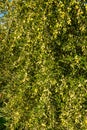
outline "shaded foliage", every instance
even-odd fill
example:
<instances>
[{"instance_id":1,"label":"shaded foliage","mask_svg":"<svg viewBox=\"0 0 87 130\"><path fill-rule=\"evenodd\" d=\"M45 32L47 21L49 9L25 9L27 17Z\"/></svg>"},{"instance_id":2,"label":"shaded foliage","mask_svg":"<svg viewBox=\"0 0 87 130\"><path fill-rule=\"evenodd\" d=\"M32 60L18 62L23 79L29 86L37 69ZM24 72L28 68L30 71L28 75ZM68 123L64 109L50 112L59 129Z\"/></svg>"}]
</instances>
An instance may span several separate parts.
<instances>
[{"instance_id":1,"label":"shaded foliage","mask_svg":"<svg viewBox=\"0 0 87 130\"><path fill-rule=\"evenodd\" d=\"M60 0L47 0L37 1L29 0L31 1L23 0L14 0L10 2L7 0L4 4L2 1L2 10L7 9L8 13L3 19L5 24L1 24L0 39L1 39L0 50L0 95L2 95L0 98L0 104L2 113L2 117L0 117L1 124L0 129L19 130L79 130L86 130L87 126L87 121L86 117L87 109L87 90L86 92L87 86L87 20L86 22L87 14L87 5L75 0L71 1Z\"/></svg>"}]
</instances>

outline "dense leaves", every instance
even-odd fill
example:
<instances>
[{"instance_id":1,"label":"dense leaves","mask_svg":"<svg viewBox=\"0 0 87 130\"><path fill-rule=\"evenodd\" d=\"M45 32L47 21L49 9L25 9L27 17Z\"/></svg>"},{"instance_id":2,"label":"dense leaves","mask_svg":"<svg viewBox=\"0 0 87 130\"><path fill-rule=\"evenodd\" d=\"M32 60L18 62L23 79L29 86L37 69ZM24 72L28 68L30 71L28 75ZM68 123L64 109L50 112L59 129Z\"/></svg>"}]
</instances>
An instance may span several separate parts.
<instances>
[{"instance_id":1,"label":"dense leaves","mask_svg":"<svg viewBox=\"0 0 87 130\"><path fill-rule=\"evenodd\" d=\"M0 105L4 123L6 127L3 129L10 130L79 130L86 130L87 126L87 121L86 117L87 113L87 67L87 5L79 1L74 0L70 1L56 0L35 0L37 1L29 0L15 0L11 1L6 1L3 5L3 9L7 8L7 13L1 26L0 39L1 39L0 48L0 94L2 95L0 98L1 100ZM1 127L4 127L3 122Z\"/></svg>"}]
</instances>

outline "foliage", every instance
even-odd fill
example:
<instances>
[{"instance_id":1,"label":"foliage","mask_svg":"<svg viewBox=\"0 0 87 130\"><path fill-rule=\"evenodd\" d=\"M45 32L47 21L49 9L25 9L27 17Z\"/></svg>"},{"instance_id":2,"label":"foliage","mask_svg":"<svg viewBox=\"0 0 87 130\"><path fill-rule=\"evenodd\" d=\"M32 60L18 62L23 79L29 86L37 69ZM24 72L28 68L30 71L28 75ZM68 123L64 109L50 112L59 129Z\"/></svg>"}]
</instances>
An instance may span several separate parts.
<instances>
[{"instance_id":1,"label":"foliage","mask_svg":"<svg viewBox=\"0 0 87 130\"><path fill-rule=\"evenodd\" d=\"M80 130L86 130L87 126L86 116L87 112L87 56L87 5L78 1L74 0L70 1L58 0L29 0L14 0L10 2L6 1L3 8L7 7L7 14L4 18L5 23L2 24L0 38L1 36L0 53L0 76L0 83L1 87L0 92L2 96L2 112L5 116L6 124L6 130Z\"/></svg>"}]
</instances>

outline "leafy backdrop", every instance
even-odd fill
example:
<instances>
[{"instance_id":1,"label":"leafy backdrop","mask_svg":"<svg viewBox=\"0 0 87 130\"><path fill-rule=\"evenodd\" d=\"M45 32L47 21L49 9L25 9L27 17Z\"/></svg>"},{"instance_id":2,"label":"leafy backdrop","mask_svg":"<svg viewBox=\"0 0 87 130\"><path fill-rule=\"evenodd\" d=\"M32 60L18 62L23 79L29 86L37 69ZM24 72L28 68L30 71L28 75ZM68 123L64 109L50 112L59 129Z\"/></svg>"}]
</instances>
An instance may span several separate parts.
<instances>
[{"instance_id":1,"label":"leafy backdrop","mask_svg":"<svg viewBox=\"0 0 87 130\"><path fill-rule=\"evenodd\" d=\"M13 0L10 2L6 0L0 2L3 11L7 11L6 15L0 20L4 22L1 24L0 39L1 40L0 45L0 91L1 117L4 121L0 126L7 130L87 130L87 121L86 117L87 113L87 5L79 1L74 0L70 1L62 0L28 0Z\"/></svg>"}]
</instances>

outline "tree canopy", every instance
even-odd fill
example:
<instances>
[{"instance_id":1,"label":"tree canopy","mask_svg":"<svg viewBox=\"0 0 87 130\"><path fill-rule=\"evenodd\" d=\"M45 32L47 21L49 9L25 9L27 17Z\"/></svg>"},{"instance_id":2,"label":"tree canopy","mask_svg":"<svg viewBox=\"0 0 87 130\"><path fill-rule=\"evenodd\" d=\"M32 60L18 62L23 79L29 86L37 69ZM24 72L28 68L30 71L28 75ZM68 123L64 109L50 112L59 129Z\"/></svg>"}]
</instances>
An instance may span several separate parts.
<instances>
[{"instance_id":1,"label":"tree canopy","mask_svg":"<svg viewBox=\"0 0 87 130\"><path fill-rule=\"evenodd\" d=\"M3 117L4 123L6 130L87 130L87 118L86 120L87 112L87 5L80 1L74 0L70 1L62 0L15 0L9 1L0 1L2 9L7 12L2 20L0 35L0 41L1 39L0 48L0 85L1 113Z\"/></svg>"}]
</instances>

